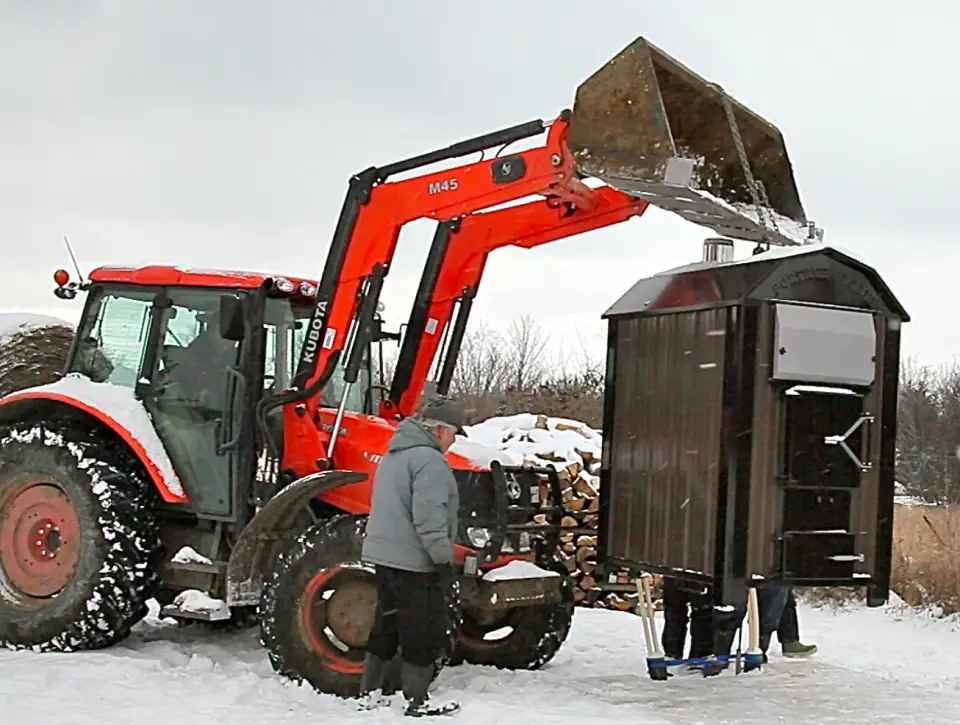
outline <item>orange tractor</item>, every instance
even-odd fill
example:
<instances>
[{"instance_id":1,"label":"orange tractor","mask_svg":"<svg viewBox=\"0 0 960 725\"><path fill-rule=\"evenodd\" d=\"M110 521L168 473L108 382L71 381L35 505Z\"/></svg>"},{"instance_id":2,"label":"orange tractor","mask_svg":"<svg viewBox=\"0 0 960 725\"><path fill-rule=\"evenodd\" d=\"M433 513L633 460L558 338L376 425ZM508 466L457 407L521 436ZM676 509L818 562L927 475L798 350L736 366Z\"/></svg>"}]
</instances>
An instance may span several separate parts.
<instances>
[{"instance_id":1,"label":"orange tractor","mask_svg":"<svg viewBox=\"0 0 960 725\"><path fill-rule=\"evenodd\" d=\"M789 229L806 224L782 139L772 126L640 38L580 86L574 107L549 123L537 120L383 167L369 168L352 177L320 280L240 272L191 270L167 266L99 267L82 283L55 274L59 298L88 295L62 380L18 392L0 400L0 642L10 647L54 651L101 648L124 639L155 597L168 617L241 623L256 621L276 671L342 697L356 695L376 597L369 566L359 557L374 471L399 420L415 412L437 352L437 391L448 391L471 305L489 252L505 245L532 247L640 216L651 202L731 238L770 244L801 243ZM449 648L439 665L464 661L508 668L539 668L552 659L569 633L574 609L571 579L560 555L562 496L556 472L488 463L450 452L462 499ZM403 225L425 216L439 223L404 335L383 331L378 299ZM382 378L382 344L400 341L399 359L389 387ZM507 155L484 152L546 133L545 144ZM401 174L477 153L482 159L394 181ZM543 501L540 482L546 477L550 495Z\"/></svg>"}]
</instances>

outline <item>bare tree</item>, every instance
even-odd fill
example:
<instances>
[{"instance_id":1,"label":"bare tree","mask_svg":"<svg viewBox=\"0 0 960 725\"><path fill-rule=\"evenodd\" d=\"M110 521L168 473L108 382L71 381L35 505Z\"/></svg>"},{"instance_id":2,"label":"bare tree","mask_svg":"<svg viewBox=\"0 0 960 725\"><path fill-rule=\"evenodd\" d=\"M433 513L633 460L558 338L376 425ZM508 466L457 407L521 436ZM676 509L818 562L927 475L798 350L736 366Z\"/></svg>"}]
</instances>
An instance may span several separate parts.
<instances>
[{"instance_id":1,"label":"bare tree","mask_svg":"<svg viewBox=\"0 0 960 725\"><path fill-rule=\"evenodd\" d=\"M960 368L955 364L936 367L922 366L913 358L909 358L901 364L897 435L897 477L909 494L933 503L955 503L960 501L960 460L957 455L960 442Z\"/></svg>"},{"instance_id":2,"label":"bare tree","mask_svg":"<svg viewBox=\"0 0 960 725\"><path fill-rule=\"evenodd\" d=\"M505 338L485 323L481 323L477 329L467 333L461 345L451 386L451 392L462 397L479 398L498 392L504 388L510 371L510 363Z\"/></svg>"},{"instance_id":3,"label":"bare tree","mask_svg":"<svg viewBox=\"0 0 960 725\"><path fill-rule=\"evenodd\" d=\"M524 313L509 325L506 341L508 346L508 385L518 390L525 390L541 381L545 372L543 360L548 337L543 333L542 328L528 313Z\"/></svg>"}]
</instances>

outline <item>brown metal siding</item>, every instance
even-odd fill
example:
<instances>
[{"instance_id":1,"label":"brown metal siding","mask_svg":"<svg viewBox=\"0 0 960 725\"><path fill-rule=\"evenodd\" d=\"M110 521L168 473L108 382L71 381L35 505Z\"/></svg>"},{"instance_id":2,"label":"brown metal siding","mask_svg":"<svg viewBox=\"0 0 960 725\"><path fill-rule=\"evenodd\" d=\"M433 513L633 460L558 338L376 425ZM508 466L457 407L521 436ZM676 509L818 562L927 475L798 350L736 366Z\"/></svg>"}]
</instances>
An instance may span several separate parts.
<instances>
[{"instance_id":1,"label":"brown metal siding","mask_svg":"<svg viewBox=\"0 0 960 725\"><path fill-rule=\"evenodd\" d=\"M730 311L726 308L619 319L617 324L615 398L610 450L615 453L610 463L609 556L644 565L686 570L712 576L714 567L714 545L726 319Z\"/></svg>"},{"instance_id":2,"label":"brown metal siding","mask_svg":"<svg viewBox=\"0 0 960 725\"><path fill-rule=\"evenodd\" d=\"M780 402L769 382L772 353L774 315L772 305L764 303L759 312L755 374L756 380L754 403L752 437L751 487L746 570L747 578L755 574L768 577L775 564L775 547L773 543L780 530L782 511L782 492L776 480L779 454L780 428Z\"/></svg>"}]
</instances>

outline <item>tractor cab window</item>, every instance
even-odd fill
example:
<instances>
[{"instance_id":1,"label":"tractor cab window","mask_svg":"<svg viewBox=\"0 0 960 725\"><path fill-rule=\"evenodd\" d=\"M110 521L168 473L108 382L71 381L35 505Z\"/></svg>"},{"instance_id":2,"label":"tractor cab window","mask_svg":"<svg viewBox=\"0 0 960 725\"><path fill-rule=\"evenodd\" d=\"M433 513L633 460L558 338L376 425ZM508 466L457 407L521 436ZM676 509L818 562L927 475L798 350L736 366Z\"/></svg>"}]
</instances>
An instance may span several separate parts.
<instances>
[{"instance_id":1,"label":"tractor cab window","mask_svg":"<svg viewBox=\"0 0 960 725\"><path fill-rule=\"evenodd\" d=\"M174 288L167 291L172 304L164 311L162 333L153 381L157 390L163 390L165 398L176 395L191 404L199 414L205 409L212 415L221 415L226 412L227 401L223 399L229 376L228 370L237 365L239 349L238 342L223 339L220 335L219 320L219 301L222 291L203 289Z\"/></svg>"},{"instance_id":2,"label":"tractor cab window","mask_svg":"<svg viewBox=\"0 0 960 725\"><path fill-rule=\"evenodd\" d=\"M265 346L264 383L265 393L279 393L291 386L297 362L297 357L302 346L311 311L308 307L292 305L288 299L268 298L266 302L264 323L266 335Z\"/></svg>"},{"instance_id":3,"label":"tractor cab window","mask_svg":"<svg viewBox=\"0 0 960 725\"><path fill-rule=\"evenodd\" d=\"M130 388L134 388L143 359L150 319L150 312L155 291L142 288L107 290L102 287L95 287L91 292L86 310L79 326L77 341L73 356L68 367L68 372L78 372L97 382L106 382Z\"/></svg>"},{"instance_id":4,"label":"tractor cab window","mask_svg":"<svg viewBox=\"0 0 960 725\"><path fill-rule=\"evenodd\" d=\"M264 386L267 392L278 393L291 385L306 337L306 333L312 311L310 306L292 304L288 298L268 298L265 311L266 350ZM347 396L346 409L355 412L372 412L368 402L371 385L371 357L368 349L357 381L351 388ZM341 362L324 390L321 405L325 407L337 407L343 394L345 358L341 357Z\"/></svg>"}]
</instances>

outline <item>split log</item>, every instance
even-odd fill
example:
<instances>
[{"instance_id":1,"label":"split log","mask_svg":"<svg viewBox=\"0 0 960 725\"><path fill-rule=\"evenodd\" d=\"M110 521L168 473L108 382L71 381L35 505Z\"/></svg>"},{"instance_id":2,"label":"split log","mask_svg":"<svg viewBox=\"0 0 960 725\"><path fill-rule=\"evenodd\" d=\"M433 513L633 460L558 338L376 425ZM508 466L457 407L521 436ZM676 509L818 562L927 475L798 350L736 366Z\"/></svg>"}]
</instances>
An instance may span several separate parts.
<instances>
[{"instance_id":1,"label":"split log","mask_svg":"<svg viewBox=\"0 0 960 725\"><path fill-rule=\"evenodd\" d=\"M597 559L597 535L562 533L560 537L560 551L564 566L572 575L574 586L574 600L577 606L603 608L629 612L635 609L638 599L635 589L636 575L626 571L606 573L601 581L596 575ZM561 521L562 527L597 530L599 515L599 479L595 474L600 464L587 452L581 452L585 465L577 463L559 467L557 474L561 482L561 505L566 512ZM554 503L545 475L540 484L540 501ZM654 576L652 586L655 608L661 608L659 600L661 588L660 576ZM617 584L621 591L605 592L597 587L607 583ZM546 514L537 514L533 520L541 524L550 523ZM545 428L547 424L545 415L538 418L538 427ZM552 456L540 456L544 460L549 460Z\"/></svg>"}]
</instances>

